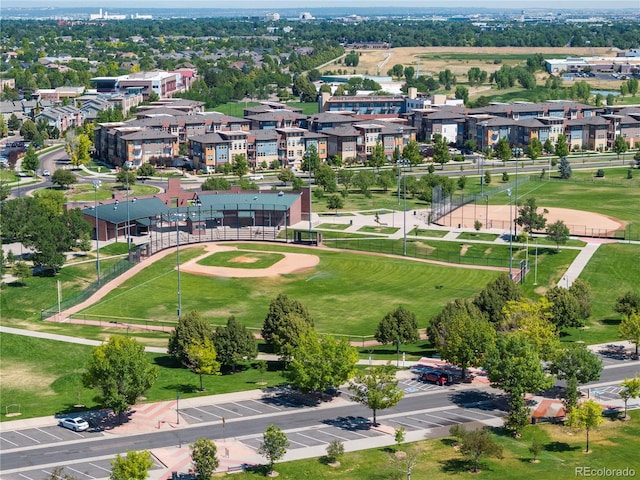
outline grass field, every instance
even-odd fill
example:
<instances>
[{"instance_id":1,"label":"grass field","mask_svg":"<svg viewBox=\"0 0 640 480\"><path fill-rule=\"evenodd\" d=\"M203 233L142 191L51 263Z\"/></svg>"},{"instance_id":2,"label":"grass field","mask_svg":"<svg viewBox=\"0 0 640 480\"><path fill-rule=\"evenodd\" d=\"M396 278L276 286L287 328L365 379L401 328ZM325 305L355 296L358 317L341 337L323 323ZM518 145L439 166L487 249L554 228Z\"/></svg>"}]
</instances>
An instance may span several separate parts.
<instances>
[{"instance_id":1,"label":"grass field","mask_svg":"<svg viewBox=\"0 0 640 480\"><path fill-rule=\"evenodd\" d=\"M420 328L426 327L429 318L451 299L472 296L499 273L494 271L461 269L415 262L405 259L269 245L252 244L238 247L271 252L286 252L311 253L320 257L320 265L310 271L271 278L218 278L181 274L181 286L183 311L197 310L206 318L216 324L224 324L229 315L235 315L238 320L250 327L260 328L268 310L269 302L279 294L284 293L306 305L315 319L316 328L321 332L357 335L370 335L381 318L398 305L403 305L416 313ZM136 276L113 290L103 300L81 312L86 314L170 321L175 321L177 273L174 256L168 256L149 266ZM181 250L181 261L195 257L203 252L202 246Z\"/></svg>"},{"instance_id":2,"label":"grass field","mask_svg":"<svg viewBox=\"0 0 640 480\"><path fill-rule=\"evenodd\" d=\"M632 412L632 421L623 422L608 419L598 430L590 432L590 445L592 453L586 456L583 452L585 445L585 432L573 434L562 426L554 425L538 425L526 427L521 438L517 439L494 433L494 438L503 448L503 459L481 458L480 478L489 479L529 480L534 479L563 479L576 478L576 467L589 467L594 471L598 469L638 469L637 455L640 412ZM305 479L310 480L343 479L350 480L375 480L408 478L405 471L398 470L402 463L397 461L394 454L396 447L385 447L348 453L341 458L341 465L336 468L331 467L318 458L276 464L275 469L283 480ZM455 442L452 437L448 437L401 445L398 449L404 451L416 449L422 452L411 474L411 480L441 480L455 478L468 479L477 476L469 471L472 466L453 446ZM532 456L528 450L535 436L544 445L538 463L531 463ZM238 479L264 478L264 468L258 468L253 472L237 474ZM610 475L602 475L598 478L616 478Z\"/></svg>"},{"instance_id":3,"label":"grass field","mask_svg":"<svg viewBox=\"0 0 640 480\"><path fill-rule=\"evenodd\" d=\"M81 375L92 351L92 347L8 334L2 334L2 348L0 352L0 359L3 367L2 384L2 394L0 398L0 420L9 420L5 415L7 405L19 404L22 418L28 418L55 414L66 414L77 410L72 406L80 404L92 409L97 406L94 401L95 391L82 387ZM257 369L249 368L233 375L211 376L203 375L203 385L206 392L196 392L199 385L199 377L188 370L177 365L170 356L162 354L146 354L151 362L161 367L159 378L145 396L147 401L174 400L177 393L184 398L260 388L257 382L266 382L266 386L280 385L284 380L278 371L272 370L265 372L263 376ZM64 354L60 353L63 344ZM167 345L166 337L163 346Z\"/></svg>"},{"instance_id":4,"label":"grass field","mask_svg":"<svg viewBox=\"0 0 640 480\"><path fill-rule=\"evenodd\" d=\"M268 268L282 259L284 255L280 254L261 252L248 252L228 251L226 252L219 252L208 256L198 261L198 264L206 266L215 266L235 268L257 269Z\"/></svg>"}]
</instances>

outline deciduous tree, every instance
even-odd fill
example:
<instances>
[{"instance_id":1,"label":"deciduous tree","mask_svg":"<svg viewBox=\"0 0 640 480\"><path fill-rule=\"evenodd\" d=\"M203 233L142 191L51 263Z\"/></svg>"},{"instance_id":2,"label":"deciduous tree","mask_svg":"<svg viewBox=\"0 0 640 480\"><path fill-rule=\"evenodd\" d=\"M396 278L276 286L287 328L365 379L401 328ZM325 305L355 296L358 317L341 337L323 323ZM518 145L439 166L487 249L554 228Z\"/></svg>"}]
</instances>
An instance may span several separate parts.
<instances>
[{"instance_id":1,"label":"deciduous tree","mask_svg":"<svg viewBox=\"0 0 640 480\"><path fill-rule=\"evenodd\" d=\"M493 281L488 284L477 296L474 300L475 305L485 314L491 322L499 324L504 320L503 308L506 303L511 300L519 300L522 296L522 292L519 286L511 280L507 274L503 274Z\"/></svg>"},{"instance_id":2,"label":"deciduous tree","mask_svg":"<svg viewBox=\"0 0 640 480\"><path fill-rule=\"evenodd\" d=\"M569 237L570 233L569 229L566 225L562 220L559 220L547 226L546 231L549 239L556 243L556 251L559 252L559 245L566 243Z\"/></svg>"},{"instance_id":3,"label":"deciduous tree","mask_svg":"<svg viewBox=\"0 0 640 480\"><path fill-rule=\"evenodd\" d=\"M377 427L377 411L385 409L397 405L405 393L398 386L398 382L395 376L395 369L390 365L371 367L368 372L357 375L355 379L350 382L349 388L353 393L353 400L366 406L372 410L373 416L373 425Z\"/></svg>"},{"instance_id":4,"label":"deciduous tree","mask_svg":"<svg viewBox=\"0 0 640 480\"><path fill-rule=\"evenodd\" d=\"M640 397L640 378L637 374L632 378L626 378L621 384L622 388L619 393L620 397L623 399L625 407L624 414L624 418L627 419L627 406L629 399L636 398Z\"/></svg>"},{"instance_id":5,"label":"deciduous tree","mask_svg":"<svg viewBox=\"0 0 640 480\"><path fill-rule=\"evenodd\" d=\"M97 389L100 393L100 399L103 406L110 408L117 414L119 419L140 396L151 387L158 377L158 368L151 364L144 351L144 346L130 337L112 336L109 341L94 348L83 377L83 382L86 387Z\"/></svg>"},{"instance_id":6,"label":"deciduous tree","mask_svg":"<svg viewBox=\"0 0 640 480\"><path fill-rule=\"evenodd\" d=\"M586 453L590 452L589 445L589 436L590 430L597 428L604 420L602 416L603 411L603 407L598 403L593 400L587 400L572 410L568 415L568 424L573 428L586 430Z\"/></svg>"},{"instance_id":7,"label":"deciduous tree","mask_svg":"<svg viewBox=\"0 0 640 480\"><path fill-rule=\"evenodd\" d=\"M264 321L261 333L264 340L273 346L275 352L279 354L287 360L290 356L291 350L297 346L301 335L313 327L313 320L306 307L296 300L290 299L287 295L281 294L272 300L269 307L269 311Z\"/></svg>"},{"instance_id":8,"label":"deciduous tree","mask_svg":"<svg viewBox=\"0 0 640 480\"><path fill-rule=\"evenodd\" d=\"M494 439L489 429L485 427L474 430L465 431L462 435L461 453L471 458L474 466L473 471L477 473L479 470L479 462L481 457L486 456L494 456L498 458L502 458L502 448Z\"/></svg>"},{"instance_id":9,"label":"deciduous tree","mask_svg":"<svg viewBox=\"0 0 640 480\"><path fill-rule=\"evenodd\" d=\"M394 311L387 313L383 319L379 322L374 336L379 343L386 344L395 344L400 343L404 344L416 342L419 338L417 327L417 321L414 313L399 305Z\"/></svg>"},{"instance_id":10,"label":"deciduous tree","mask_svg":"<svg viewBox=\"0 0 640 480\"><path fill-rule=\"evenodd\" d=\"M504 162L510 160L512 156L511 146L507 137L500 137L496 144L494 148L495 148L496 156Z\"/></svg>"},{"instance_id":11,"label":"deciduous tree","mask_svg":"<svg viewBox=\"0 0 640 480\"><path fill-rule=\"evenodd\" d=\"M258 451L262 455L267 459L269 472L273 471L274 464L285 455L290 443L285 433L280 429L271 424L266 430L263 435L263 440Z\"/></svg>"},{"instance_id":12,"label":"deciduous tree","mask_svg":"<svg viewBox=\"0 0 640 480\"><path fill-rule=\"evenodd\" d=\"M230 190L231 186L230 182L226 179L222 177L210 176L202 183L201 188L202 191L216 191L214 190L223 191Z\"/></svg>"},{"instance_id":13,"label":"deciduous tree","mask_svg":"<svg viewBox=\"0 0 640 480\"><path fill-rule=\"evenodd\" d=\"M205 437L203 437L196 440L196 442L190 446L191 450L191 455L193 467L198 479L202 479L209 480L220 464L217 455L217 448L214 442Z\"/></svg>"},{"instance_id":14,"label":"deciduous tree","mask_svg":"<svg viewBox=\"0 0 640 480\"><path fill-rule=\"evenodd\" d=\"M192 311L185 315L181 315L175 329L169 334L168 349L168 353L184 365L188 365L188 356L186 352L188 346L194 343L202 343L213 337L213 329L210 323L201 317L197 311Z\"/></svg>"},{"instance_id":15,"label":"deciduous tree","mask_svg":"<svg viewBox=\"0 0 640 480\"><path fill-rule=\"evenodd\" d=\"M580 314L581 309L580 304L576 298L568 289L557 286L548 290L546 294L547 299L551 305L549 310L551 315L550 319L556 326L560 330L564 328L575 327L579 327L584 325L584 320Z\"/></svg>"},{"instance_id":16,"label":"deciduous tree","mask_svg":"<svg viewBox=\"0 0 640 480\"><path fill-rule=\"evenodd\" d=\"M35 150L31 144L22 160L22 169L25 171L29 171L35 174L35 173L40 167L40 162Z\"/></svg>"},{"instance_id":17,"label":"deciduous tree","mask_svg":"<svg viewBox=\"0 0 640 480\"><path fill-rule=\"evenodd\" d=\"M619 336L635 344L635 357L638 358L638 346L640 343L640 312L635 311L625 316L619 326Z\"/></svg>"},{"instance_id":18,"label":"deciduous tree","mask_svg":"<svg viewBox=\"0 0 640 480\"><path fill-rule=\"evenodd\" d=\"M577 399L579 396L577 389L578 385L598 380L603 367L602 362L598 356L587 349L585 345L573 343L558 351L555 356L548 369L560 379L573 380L571 383L575 390L566 398ZM568 401L565 405L565 409L568 413L575 407L575 403ZM567 382L567 388L569 388L569 382Z\"/></svg>"},{"instance_id":19,"label":"deciduous tree","mask_svg":"<svg viewBox=\"0 0 640 480\"><path fill-rule=\"evenodd\" d=\"M63 169L56 169L51 178L52 183L59 185L61 188L66 189L71 185L77 182L77 178L71 171Z\"/></svg>"},{"instance_id":20,"label":"deciduous tree","mask_svg":"<svg viewBox=\"0 0 640 480\"><path fill-rule=\"evenodd\" d=\"M618 297L614 309L616 312L627 316L633 313L640 313L640 294L633 291L627 291L626 293Z\"/></svg>"},{"instance_id":21,"label":"deciduous tree","mask_svg":"<svg viewBox=\"0 0 640 480\"><path fill-rule=\"evenodd\" d=\"M239 154L234 157L232 164L232 169L233 173L241 179L248 173L249 169L249 164L247 159L245 155Z\"/></svg>"},{"instance_id":22,"label":"deciduous tree","mask_svg":"<svg viewBox=\"0 0 640 480\"><path fill-rule=\"evenodd\" d=\"M142 451L127 451L126 457L117 454L115 459L111 460L112 469L109 480L146 480L148 476L148 471L153 467L154 463L149 451L144 450Z\"/></svg>"},{"instance_id":23,"label":"deciduous tree","mask_svg":"<svg viewBox=\"0 0 640 480\"><path fill-rule=\"evenodd\" d=\"M188 367L193 373L199 375L200 385L200 391L204 391L202 375L220 375L220 363L216 360L217 356L212 340L208 338L202 341L194 341L188 345L185 352L187 357Z\"/></svg>"},{"instance_id":24,"label":"deciduous tree","mask_svg":"<svg viewBox=\"0 0 640 480\"><path fill-rule=\"evenodd\" d=\"M331 210L335 210L336 212L344 207L344 201L342 197L339 195L335 194L330 196L327 200L327 208Z\"/></svg>"},{"instance_id":25,"label":"deciduous tree","mask_svg":"<svg viewBox=\"0 0 640 480\"><path fill-rule=\"evenodd\" d=\"M287 368L287 378L304 392L321 392L330 387L342 385L354 375L358 357L357 350L351 346L346 338L337 339L329 335L319 337L315 330L310 329L300 337L298 345L292 351L292 359Z\"/></svg>"},{"instance_id":26,"label":"deciduous tree","mask_svg":"<svg viewBox=\"0 0 640 480\"><path fill-rule=\"evenodd\" d=\"M446 138L439 134L435 134L433 137L433 162L441 164L443 170L444 164L450 161L451 155L448 148L448 144Z\"/></svg>"},{"instance_id":27,"label":"deciduous tree","mask_svg":"<svg viewBox=\"0 0 640 480\"><path fill-rule=\"evenodd\" d=\"M217 354L217 359L225 366L230 367L232 371L235 371L236 365L242 361L249 361L256 358L258 352L256 339L250 330L236 320L234 316L230 316L227 321L226 326L218 326L213 336L213 341Z\"/></svg>"},{"instance_id":28,"label":"deciduous tree","mask_svg":"<svg viewBox=\"0 0 640 480\"><path fill-rule=\"evenodd\" d=\"M542 213L538 213L538 207L536 203L536 199L532 197L526 199L524 205L518 209L518 216L516 219L517 224L524 227L524 230L529 233L544 229L546 222L544 215L549 212L544 208Z\"/></svg>"},{"instance_id":29,"label":"deciduous tree","mask_svg":"<svg viewBox=\"0 0 640 480\"><path fill-rule=\"evenodd\" d=\"M278 171L277 178L286 185L289 182L293 182L295 175L293 171L291 169L287 168L282 168Z\"/></svg>"}]
</instances>

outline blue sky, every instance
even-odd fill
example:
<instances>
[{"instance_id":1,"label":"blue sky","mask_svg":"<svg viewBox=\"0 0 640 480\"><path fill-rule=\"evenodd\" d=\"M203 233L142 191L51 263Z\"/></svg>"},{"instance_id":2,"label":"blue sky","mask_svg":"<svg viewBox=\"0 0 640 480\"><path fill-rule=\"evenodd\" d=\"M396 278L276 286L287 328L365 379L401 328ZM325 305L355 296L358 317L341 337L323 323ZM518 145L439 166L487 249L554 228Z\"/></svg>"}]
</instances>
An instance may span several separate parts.
<instances>
[{"instance_id":1,"label":"blue sky","mask_svg":"<svg viewBox=\"0 0 640 480\"><path fill-rule=\"evenodd\" d=\"M349 1L339 0L279 0L275 2L252 0L246 0L238 4L231 4L227 2L212 0L184 0L180 2L173 0L138 0L134 2L123 0L111 0L107 1L93 0L3 0L1 4L7 7L92 7L112 10L119 7L146 9L158 7L178 8L182 7L199 8L265 8L275 10L286 8L295 8L306 9L326 7L390 7L390 0L353 0ZM544 8L567 9L637 8L640 13L640 0L617 0L613 2L605 2L599 0L469 0L449 0L444 7L476 7L520 9L535 9ZM402 7L438 7L443 6L443 1L423 0L402 0Z\"/></svg>"}]
</instances>

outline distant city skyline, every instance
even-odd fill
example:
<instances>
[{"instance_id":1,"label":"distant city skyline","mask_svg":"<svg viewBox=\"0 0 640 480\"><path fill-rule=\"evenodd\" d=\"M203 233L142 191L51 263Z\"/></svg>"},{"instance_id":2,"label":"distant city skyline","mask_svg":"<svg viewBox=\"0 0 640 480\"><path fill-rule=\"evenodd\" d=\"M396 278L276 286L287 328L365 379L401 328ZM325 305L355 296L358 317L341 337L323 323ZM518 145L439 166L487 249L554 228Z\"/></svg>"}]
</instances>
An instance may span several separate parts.
<instances>
[{"instance_id":1,"label":"distant city skyline","mask_svg":"<svg viewBox=\"0 0 640 480\"><path fill-rule=\"evenodd\" d=\"M133 3L125 0L69 0L59 1L29 0L2 0L3 8L40 8L55 7L59 8L70 7L75 8L80 7L110 10L121 8L135 9L174 8L216 8L225 9L229 8L266 9L274 11L281 9L297 8L303 10L340 7L345 8L390 7L388 0L352 0L348 2L341 0L281 0L272 4L263 0L246 0L240 5L221 2L196 0L186 0L179 3L172 0L139 0ZM637 9L640 13L640 0L618 0L614 2L604 2L600 0L538 0L534 2L530 0L491 0L478 2L477 0L451 0L445 5L440 1L404 0L400 6L404 8L441 8L445 9L458 8L534 10L545 9L586 9L601 10L624 9Z\"/></svg>"}]
</instances>

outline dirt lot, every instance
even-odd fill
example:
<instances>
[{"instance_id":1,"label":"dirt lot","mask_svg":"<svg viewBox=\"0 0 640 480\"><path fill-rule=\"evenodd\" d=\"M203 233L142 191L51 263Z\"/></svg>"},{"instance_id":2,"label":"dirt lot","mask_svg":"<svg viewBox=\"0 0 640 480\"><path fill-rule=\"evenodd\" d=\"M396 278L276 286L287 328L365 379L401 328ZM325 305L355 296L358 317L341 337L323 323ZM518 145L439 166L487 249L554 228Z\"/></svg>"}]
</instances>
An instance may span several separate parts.
<instances>
[{"instance_id":1,"label":"dirt lot","mask_svg":"<svg viewBox=\"0 0 640 480\"><path fill-rule=\"evenodd\" d=\"M599 55L597 56L616 55L607 48L575 48L553 47L531 49L527 47L401 47L388 50L362 50L358 67L354 68L358 74L383 75L395 64L418 67L421 74L429 73L433 74L448 68L456 75L466 74L469 68L476 66L491 73L499 69L502 64L515 65L521 62L520 60L504 59L502 63L495 64L492 59L510 55L531 55L539 52L548 57L587 56ZM466 59L435 58L441 56L445 58L446 54L462 54L470 56L478 56L478 60Z\"/></svg>"}]
</instances>

